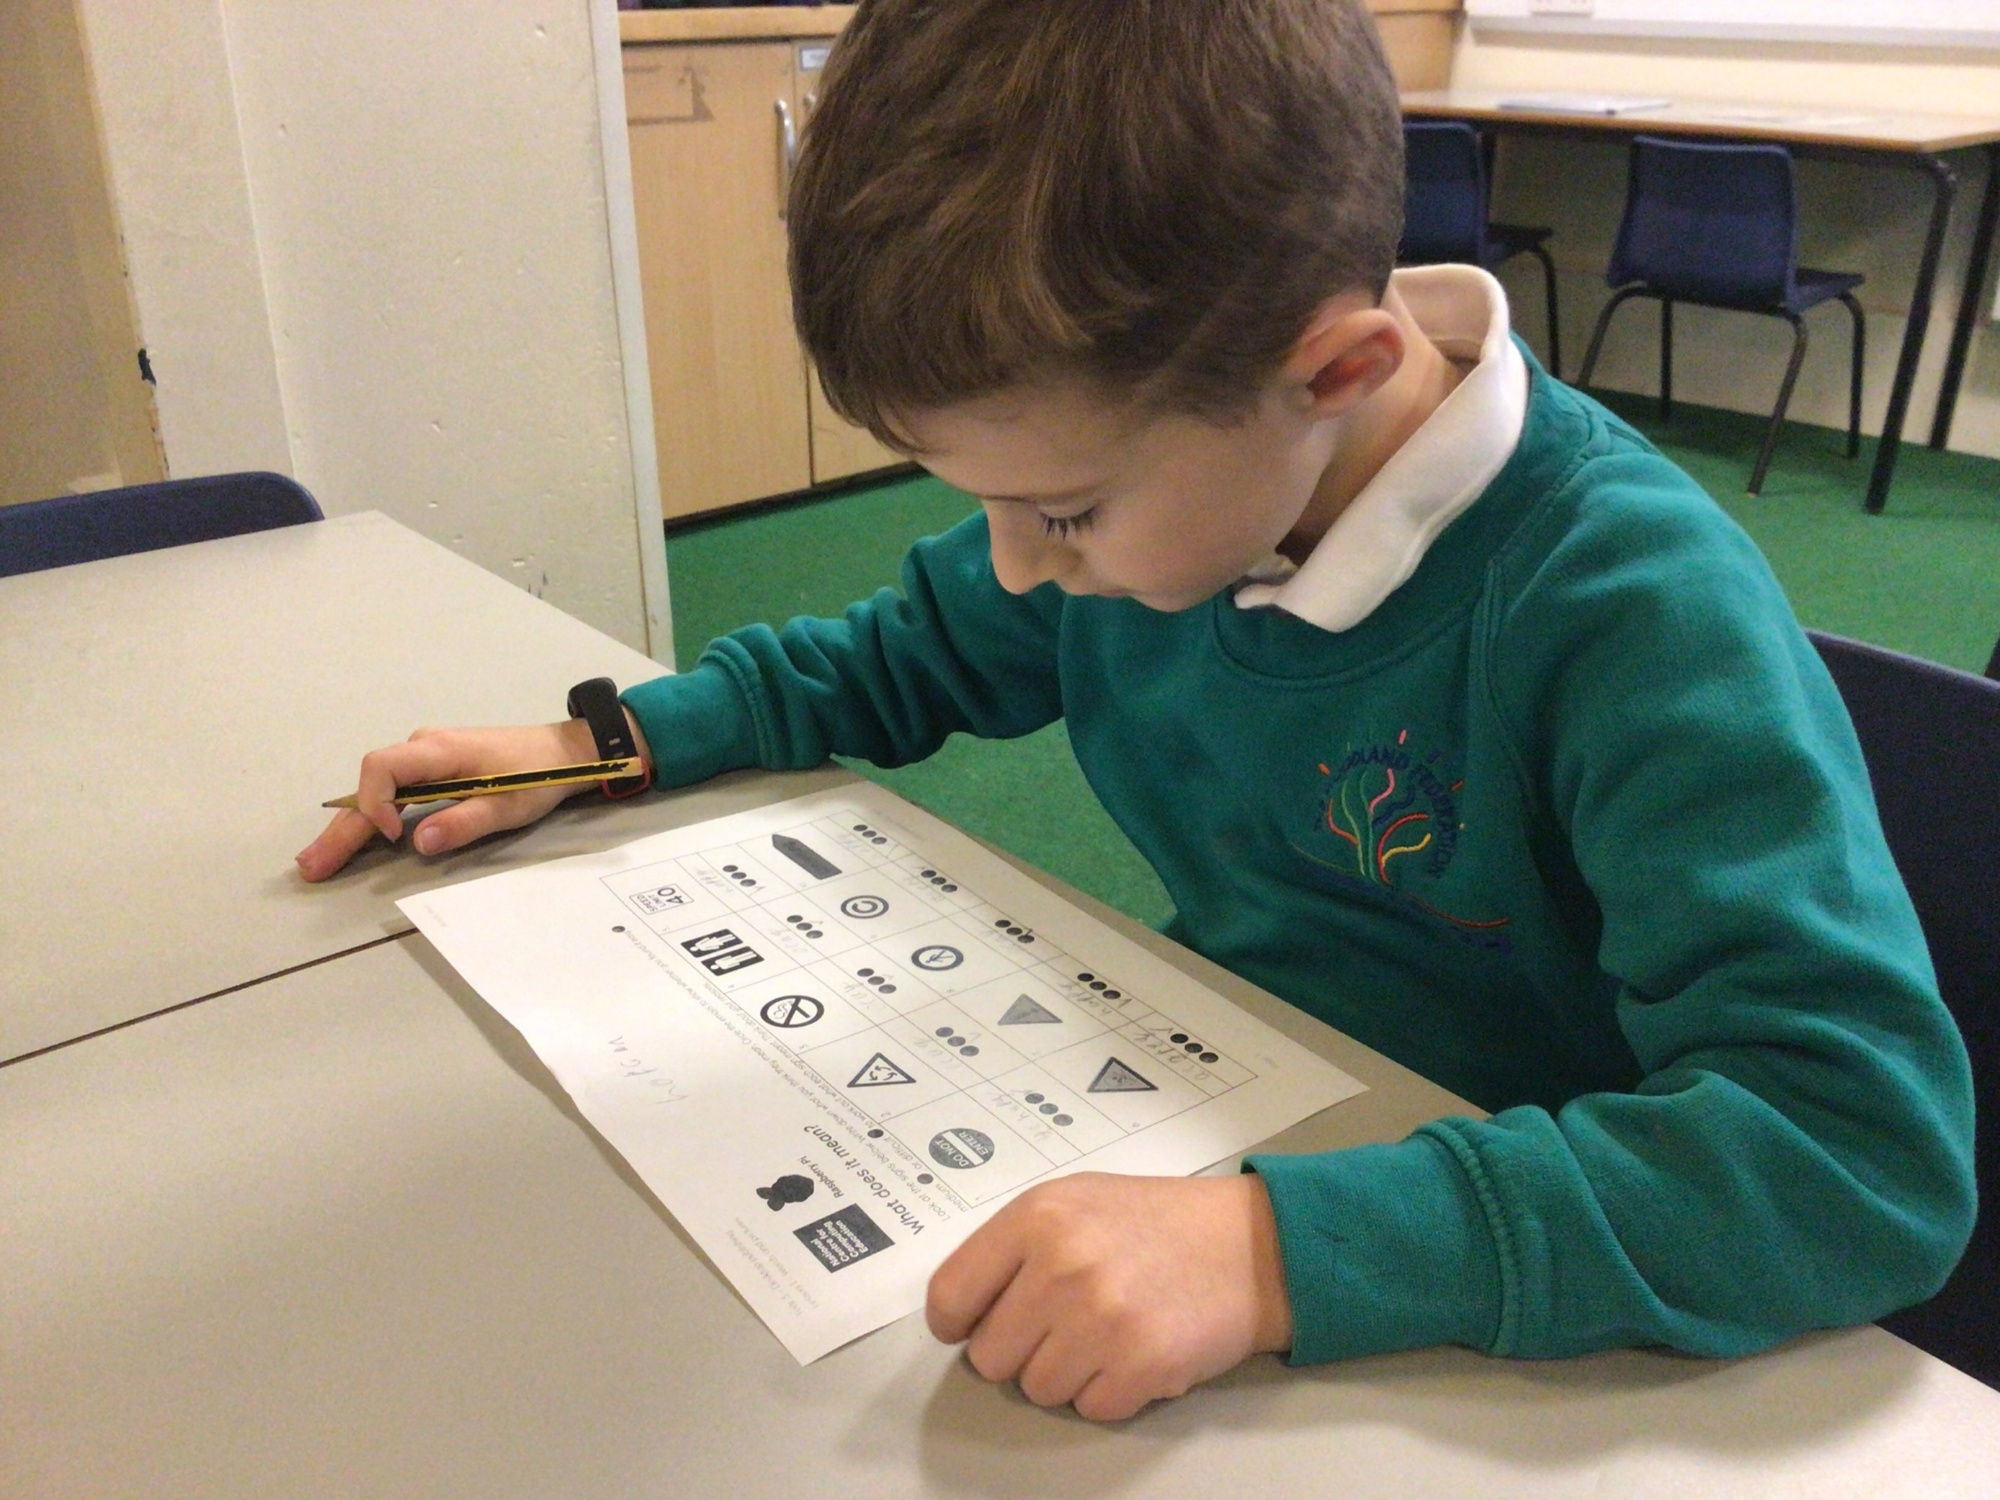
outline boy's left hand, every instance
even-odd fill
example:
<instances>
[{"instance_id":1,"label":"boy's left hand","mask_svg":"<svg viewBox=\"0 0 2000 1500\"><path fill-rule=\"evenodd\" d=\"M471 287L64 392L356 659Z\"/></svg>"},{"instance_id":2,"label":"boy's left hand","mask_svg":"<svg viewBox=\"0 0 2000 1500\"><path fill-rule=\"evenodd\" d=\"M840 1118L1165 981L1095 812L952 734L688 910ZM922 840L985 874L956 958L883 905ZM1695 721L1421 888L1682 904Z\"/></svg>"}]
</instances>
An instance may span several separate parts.
<instances>
[{"instance_id":1,"label":"boy's left hand","mask_svg":"<svg viewBox=\"0 0 2000 1500\"><path fill-rule=\"evenodd\" d=\"M1145 1178L1086 1172L1036 1187L1007 1205L952 1254L931 1278L926 1315L932 1333L947 1344L965 1341L973 1368L990 1381L1017 1380L1027 1399L1045 1407L1069 1403L1085 1418L1110 1421L1130 1417L1154 1399L1177 1396L1258 1352L1286 1350L1292 1341L1291 1317L1268 1192L1258 1176Z\"/></svg>"}]
</instances>

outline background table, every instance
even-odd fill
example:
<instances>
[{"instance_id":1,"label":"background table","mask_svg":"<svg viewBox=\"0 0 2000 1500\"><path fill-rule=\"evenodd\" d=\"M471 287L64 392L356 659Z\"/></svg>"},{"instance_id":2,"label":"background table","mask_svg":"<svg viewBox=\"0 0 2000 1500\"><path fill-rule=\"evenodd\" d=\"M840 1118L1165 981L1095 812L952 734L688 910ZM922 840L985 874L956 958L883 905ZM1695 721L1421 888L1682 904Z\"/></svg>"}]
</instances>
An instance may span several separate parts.
<instances>
[{"instance_id":1,"label":"background table","mask_svg":"<svg viewBox=\"0 0 2000 1500\"><path fill-rule=\"evenodd\" d=\"M1959 176L1946 153L1980 148L1986 160L1986 179L1934 416L1929 445L1942 450L1947 443L2000 217L2000 115L1975 117L1718 100L1679 100L1660 108L1611 115L1504 108L1501 101L1550 91L1446 89L1403 93L1402 110L1409 118L1461 120L1489 130L1630 137L1638 134L1777 142L1805 154L1904 167L1924 172L1933 186L1932 207L1904 336L1867 491L1866 509L1878 513L1886 502L1930 316L1935 285Z\"/></svg>"},{"instance_id":2,"label":"background table","mask_svg":"<svg viewBox=\"0 0 2000 1500\"><path fill-rule=\"evenodd\" d=\"M291 858L326 822L322 800L353 789L360 755L426 724L520 723L561 718L567 689L582 678L609 674L624 684L659 675L660 666L378 514L368 514L0 580L0 783L8 797L0 872L0 1061L410 929L393 900L440 882L620 842L654 827L651 801L578 803L577 815L485 843L467 856L429 862L379 844L345 877L308 895Z\"/></svg>"}]
</instances>

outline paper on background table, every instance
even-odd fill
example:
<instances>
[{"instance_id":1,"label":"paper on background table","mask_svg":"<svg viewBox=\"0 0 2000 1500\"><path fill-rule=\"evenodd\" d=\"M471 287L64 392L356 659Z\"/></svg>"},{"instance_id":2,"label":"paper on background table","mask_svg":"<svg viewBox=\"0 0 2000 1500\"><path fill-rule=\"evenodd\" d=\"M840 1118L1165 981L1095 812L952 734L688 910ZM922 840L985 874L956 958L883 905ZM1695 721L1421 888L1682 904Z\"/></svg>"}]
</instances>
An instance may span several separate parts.
<instances>
[{"instance_id":1,"label":"paper on background table","mask_svg":"<svg viewBox=\"0 0 2000 1500\"><path fill-rule=\"evenodd\" d=\"M498 875L401 900L401 909L484 999L517 1028L577 1103L802 1364L921 1307L929 1274L964 1237L1026 1186L1081 1169L1185 1175L1231 1156L1365 1087L914 806L875 786L828 791L643 839L617 849Z\"/></svg>"},{"instance_id":2,"label":"paper on background table","mask_svg":"<svg viewBox=\"0 0 2000 1500\"><path fill-rule=\"evenodd\" d=\"M1500 109L1613 116L1667 108L1671 101L1662 97L1593 93L1554 92L1510 96L1498 100Z\"/></svg>"}]
</instances>

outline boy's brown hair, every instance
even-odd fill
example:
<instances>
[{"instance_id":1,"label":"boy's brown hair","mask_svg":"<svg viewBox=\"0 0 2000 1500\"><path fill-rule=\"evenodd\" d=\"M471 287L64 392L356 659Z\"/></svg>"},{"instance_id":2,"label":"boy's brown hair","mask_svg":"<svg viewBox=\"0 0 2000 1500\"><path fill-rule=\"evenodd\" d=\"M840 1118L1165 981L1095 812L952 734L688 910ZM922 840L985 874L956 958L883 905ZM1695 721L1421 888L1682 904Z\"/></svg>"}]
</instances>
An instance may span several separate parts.
<instances>
[{"instance_id":1,"label":"boy's brown hair","mask_svg":"<svg viewBox=\"0 0 2000 1500\"><path fill-rule=\"evenodd\" d=\"M1395 257L1403 206L1402 134L1396 94L1372 20L1358 0L866 0L833 50L788 203L795 321L834 409L901 448L896 413L942 407L1036 378L1081 378L1118 400L1225 421L1246 409L1327 298L1358 286L1379 299Z\"/></svg>"}]
</instances>

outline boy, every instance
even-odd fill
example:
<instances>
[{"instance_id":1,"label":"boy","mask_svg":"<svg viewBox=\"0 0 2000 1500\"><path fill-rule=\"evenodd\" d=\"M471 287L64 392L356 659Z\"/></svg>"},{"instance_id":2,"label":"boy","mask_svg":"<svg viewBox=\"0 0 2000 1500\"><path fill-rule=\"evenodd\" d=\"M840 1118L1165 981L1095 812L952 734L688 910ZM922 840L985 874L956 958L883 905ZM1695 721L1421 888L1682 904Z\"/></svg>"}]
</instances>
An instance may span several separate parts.
<instances>
[{"instance_id":1,"label":"boy","mask_svg":"<svg viewBox=\"0 0 2000 1500\"><path fill-rule=\"evenodd\" d=\"M1064 717L1081 766L1177 901L1172 935L1496 1113L1432 1124L1402 1143L1308 1157L1254 1156L1237 1179L1070 1178L1021 1196L939 1268L929 1294L931 1328L1036 1401L1118 1419L1266 1349L1306 1362L1444 1342L1533 1357L1644 1343L1738 1355L1808 1328L1866 1320L1930 1294L1950 1269L1972 1223L1970 1084L1836 694L1756 552L1692 483L1604 410L1549 380L1512 342L1498 284L1470 267L1391 273L1402 206L1398 106L1368 18L1352 0L881 0L864 4L834 53L790 205L797 321L833 405L981 501L983 515L912 549L902 583L832 620L747 630L712 644L694 670L623 695L659 780L677 786L737 766L810 767L836 751L901 764L960 731L1011 737ZM361 799L299 857L307 879L325 878L376 830L396 838L395 783L592 758L587 724L425 734L363 761ZM424 853L541 816L561 792L468 801L419 825Z\"/></svg>"}]
</instances>

